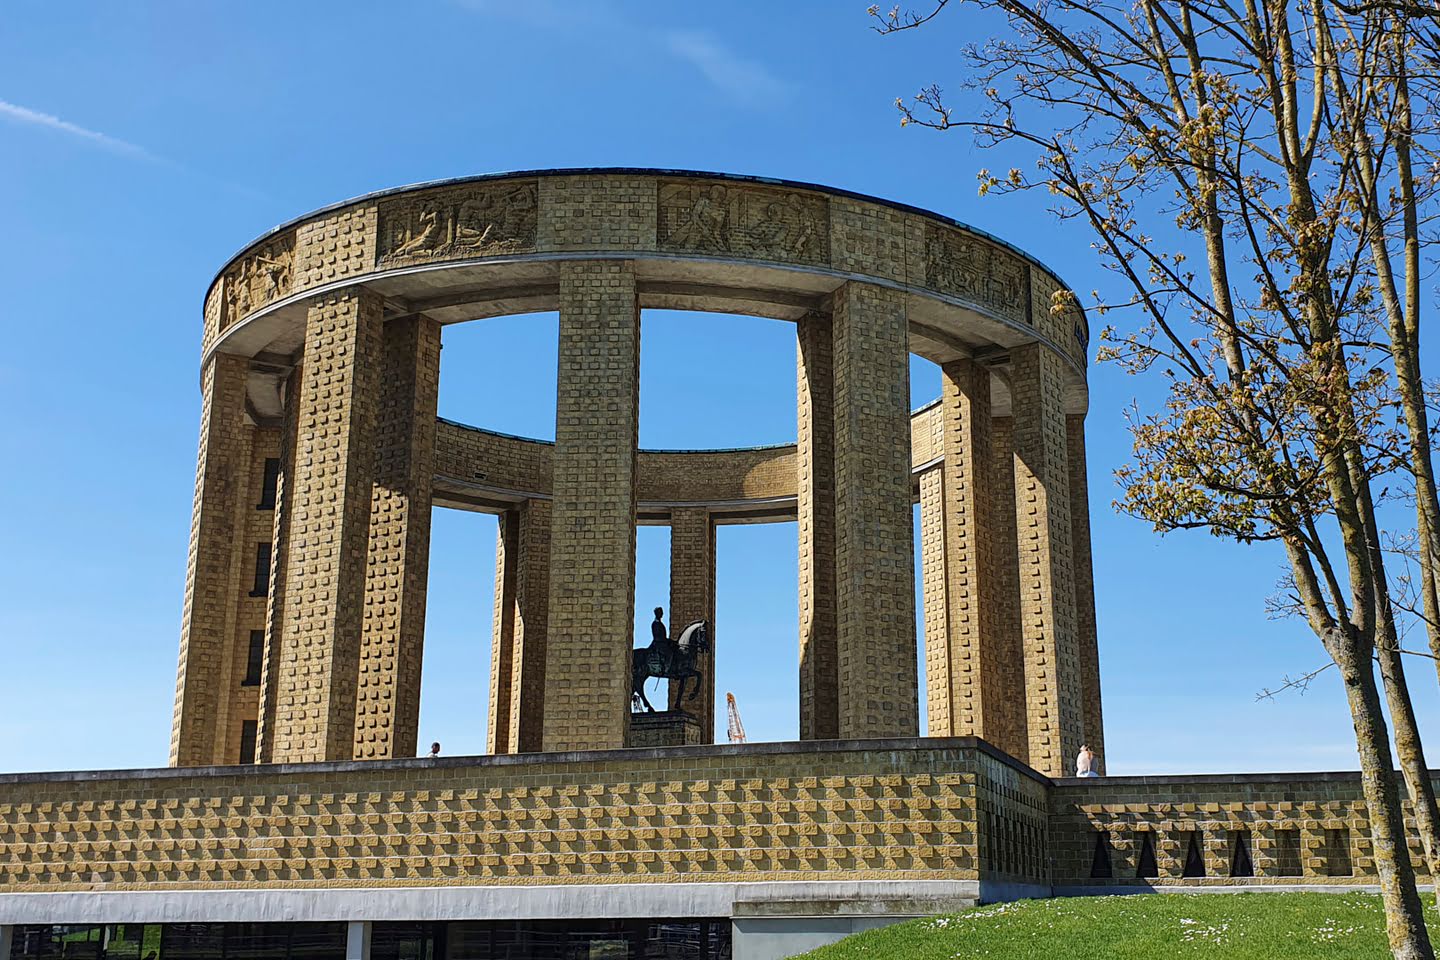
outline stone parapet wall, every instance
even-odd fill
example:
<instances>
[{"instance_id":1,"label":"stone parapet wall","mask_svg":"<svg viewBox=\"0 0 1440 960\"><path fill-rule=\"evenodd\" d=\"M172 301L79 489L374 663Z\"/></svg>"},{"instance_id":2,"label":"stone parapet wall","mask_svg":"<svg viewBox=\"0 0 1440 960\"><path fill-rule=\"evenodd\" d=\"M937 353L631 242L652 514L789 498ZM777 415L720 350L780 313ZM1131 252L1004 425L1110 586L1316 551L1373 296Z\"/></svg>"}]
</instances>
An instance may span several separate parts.
<instances>
[{"instance_id":1,"label":"stone parapet wall","mask_svg":"<svg viewBox=\"0 0 1440 960\"><path fill-rule=\"evenodd\" d=\"M1050 801L1050 853L1055 887L1146 887L1227 885L1353 884L1378 882L1371 846L1369 823L1358 773L1104 778L1054 781ZM1406 803L1411 858L1418 874L1429 873ZM1237 839L1244 845L1252 876L1235 875ZM1096 855L1097 837L1109 846L1109 877ZM1189 847L1193 838L1203 872L1199 873ZM1154 852L1154 869L1150 871L1145 853L1147 844Z\"/></svg>"},{"instance_id":2,"label":"stone parapet wall","mask_svg":"<svg viewBox=\"0 0 1440 960\"><path fill-rule=\"evenodd\" d=\"M188 889L775 880L978 879L977 786L1013 776L1042 781L974 740L896 741L770 744L500 757L0 776L0 889L15 892Z\"/></svg>"}]
</instances>

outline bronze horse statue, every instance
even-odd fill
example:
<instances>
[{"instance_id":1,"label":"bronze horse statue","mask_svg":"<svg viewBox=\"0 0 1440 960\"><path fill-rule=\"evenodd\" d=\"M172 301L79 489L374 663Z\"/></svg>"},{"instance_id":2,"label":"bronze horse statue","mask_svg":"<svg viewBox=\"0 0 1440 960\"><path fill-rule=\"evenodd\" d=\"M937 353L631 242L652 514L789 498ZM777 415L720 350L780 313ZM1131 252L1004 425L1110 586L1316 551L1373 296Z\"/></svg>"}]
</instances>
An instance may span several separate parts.
<instances>
[{"instance_id":1,"label":"bronze horse statue","mask_svg":"<svg viewBox=\"0 0 1440 960\"><path fill-rule=\"evenodd\" d=\"M637 709L642 705L648 713L656 710L645 695L644 686L649 679L658 678L681 681L681 688L676 703L695 698L703 680L696 666L697 653L709 652L708 623L703 619L687 625L676 640L654 641L647 647L632 649L632 708ZM685 690L691 677L695 679L695 685L687 698Z\"/></svg>"}]
</instances>

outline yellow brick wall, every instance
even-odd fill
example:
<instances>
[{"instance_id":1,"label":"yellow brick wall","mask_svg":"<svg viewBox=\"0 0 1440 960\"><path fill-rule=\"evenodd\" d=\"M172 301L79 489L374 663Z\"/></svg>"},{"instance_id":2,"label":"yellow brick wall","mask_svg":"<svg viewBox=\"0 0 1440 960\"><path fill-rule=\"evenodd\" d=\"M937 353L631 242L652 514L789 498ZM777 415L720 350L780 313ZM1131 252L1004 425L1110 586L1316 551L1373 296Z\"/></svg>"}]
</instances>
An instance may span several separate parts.
<instances>
[{"instance_id":1,"label":"yellow brick wall","mask_svg":"<svg viewBox=\"0 0 1440 960\"><path fill-rule=\"evenodd\" d=\"M908 328L902 296L887 288L851 282L835 293L833 321L836 652L840 737L917 736L918 702L914 607L913 526L911 490L910 423L908 413Z\"/></svg>"},{"instance_id":2,"label":"yellow brick wall","mask_svg":"<svg viewBox=\"0 0 1440 960\"><path fill-rule=\"evenodd\" d=\"M544 749L607 748L624 746L629 709L635 550L635 477L638 418L640 317L632 263L619 261L562 263L561 267L559 364L549 590Z\"/></svg>"},{"instance_id":3,"label":"yellow brick wall","mask_svg":"<svg viewBox=\"0 0 1440 960\"><path fill-rule=\"evenodd\" d=\"M365 760L416 755L418 720L429 556L431 505L440 348L440 326L426 317L391 319L383 328L383 365L376 418L363 618L355 717L354 757Z\"/></svg>"},{"instance_id":4,"label":"yellow brick wall","mask_svg":"<svg viewBox=\"0 0 1440 960\"><path fill-rule=\"evenodd\" d=\"M381 305L374 293L350 291L320 297L309 309L305 362L297 390L298 430L303 446L296 459L290 505L284 628L279 642L273 760L290 762L349 758L354 750L356 689L363 619L374 452L373 440L382 356Z\"/></svg>"},{"instance_id":5,"label":"yellow brick wall","mask_svg":"<svg viewBox=\"0 0 1440 960\"><path fill-rule=\"evenodd\" d=\"M976 784L985 756L955 745L931 749L810 751L701 748L662 754L589 754L488 763L469 758L295 767L259 766L160 778L114 774L80 778L0 777L0 887L10 891L586 883L901 878L961 880L977 878Z\"/></svg>"}]
</instances>

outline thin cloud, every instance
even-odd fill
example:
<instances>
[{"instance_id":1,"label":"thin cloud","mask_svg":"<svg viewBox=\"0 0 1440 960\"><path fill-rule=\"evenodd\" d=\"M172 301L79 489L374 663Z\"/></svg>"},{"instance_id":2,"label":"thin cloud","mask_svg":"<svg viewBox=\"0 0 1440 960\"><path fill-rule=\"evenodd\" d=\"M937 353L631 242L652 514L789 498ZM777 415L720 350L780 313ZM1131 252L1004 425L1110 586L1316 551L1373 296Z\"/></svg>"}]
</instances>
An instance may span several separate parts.
<instances>
[{"instance_id":1,"label":"thin cloud","mask_svg":"<svg viewBox=\"0 0 1440 960\"><path fill-rule=\"evenodd\" d=\"M20 123L59 131L86 141L94 145L116 153L150 159L159 159L138 145L75 124L55 116L5 101L0 99L0 114Z\"/></svg>"},{"instance_id":2,"label":"thin cloud","mask_svg":"<svg viewBox=\"0 0 1440 960\"><path fill-rule=\"evenodd\" d=\"M758 100L778 98L788 94L788 86L761 64L741 57L708 34L690 31L672 30L661 35L664 45L671 54L691 64L716 87L741 99Z\"/></svg>"}]
</instances>

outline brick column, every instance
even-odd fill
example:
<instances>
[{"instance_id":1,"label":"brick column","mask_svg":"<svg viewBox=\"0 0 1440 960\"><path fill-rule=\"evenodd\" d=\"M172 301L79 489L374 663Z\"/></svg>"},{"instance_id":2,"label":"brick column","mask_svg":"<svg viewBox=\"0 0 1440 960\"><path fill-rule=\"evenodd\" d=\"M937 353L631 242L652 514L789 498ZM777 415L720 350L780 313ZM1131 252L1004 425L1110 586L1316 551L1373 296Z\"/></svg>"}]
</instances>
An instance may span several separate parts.
<instances>
[{"instance_id":1,"label":"brick column","mask_svg":"<svg viewBox=\"0 0 1440 960\"><path fill-rule=\"evenodd\" d=\"M944 477L943 468L937 466L922 473L919 479L920 505L920 544L922 604L925 642L928 736L952 736L955 728L952 715L955 706L948 634L948 592L946 579Z\"/></svg>"},{"instance_id":2,"label":"brick column","mask_svg":"<svg viewBox=\"0 0 1440 960\"><path fill-rule=\"evenodd\" d=\"M1104 773L1105 757L1098 640L1091 543L1084 425L1085 415L1067 415L1067 450L1071 501L1073 569L1083 711L1083 739L1097 754L1098 771Z\"/></svg>"},{"instance_id":3,"label":"brick column","mask_svg":"<svg viewBox=\"0 0 1440 960\"><path fill-rule=\"evenodd\" d=\"M686 685L695 696L679 702L680 683L670 683L669 709L686 711L698 720L702 743L713 743L715 727L715 530L708 509L702 508L676 508L671 511L671 541L669 619L671 637L678 640L680 633L689 623L703 619L709 622L711 652L697 655L697 666L702 678L697 692L693 680Z\"/></svg>"},{"instance_id":4,"label":"brick column","mask_svg":"<svg viewBox=\"0 0 1440 960\"><path fill-rule=\"evenodd\" d=\"M635 570L635 478L638 414L640 318L633 266L627 261L560 263L559 356L556 435L553 463L553 503L543 733L545 750L623 748L628 727Z\"/></svg>"},{"instance_id":5,"label":"brick column","mask_svg":"<svg viewBox=\"0 0 1440 960\"><path fill-rule=\"evenodd\" d=\"M1034 342L1011 350L1011 375L1021 628L1025 657L1030 765L1048 776L1068 773L1083 736L1081 669L1076 625L1066 421L1063 402L1063 361L1048 348Z\"/></svg>"},{"instance_id":6,"label":"brick column","mask_svg":"<svg viewBox=\"0 0 1440 960\"><path fill-rule=\"evenodd\" d=\"M800 734L801 740L834 739L839 736L836 636L835 576L834 399L832 319L828 314L811 313L797 323L797 519L799 554Z\"/></svg>"},{"instance_id":7,"label":"brick column","mask_svg":"<svg viewBox=\"0 0 1440 960\"><path fill-rule=\"evenodd\" d=\"M552 502L545 500L529 500L519 510L516 569L512 660L509 731L508 743L512 752L532 753L544 750L543 731L546 672L549 590L551 554L550 541Z\"/></svg>"},{"instance_id":8,"label":"brick column","mask_svg":"<svg viewBox=\"0 0 1440 960\"><path fill-rule=\"evenodd\" d=\"M839 736L843 738L905 737L918 735L917 656L914 641L914 582L908 370L908 326L902 293L885 288L849 281L833 294L833 361L834 373L836 647L838 654Z\"/></svg>"},{"instance_id":9,"label":"brick column","mask_svg":"<svg viewBox=\"0 0 1440 960\"><path fill-rule=\"evenodd\" d=\"M1028 762L1029 750L1025 658L1020 626L1020 601L1013 436L1013 417L994 417L991 423L991 484L996 535L992 544L1000 657L1001 686L1007 692L1002 714L1006 725L994 744L1023 762Z\"/></svg>"},{"instance_id":10,"label":"brick column","mask_svg":"<svg viewBox=\"0 0 1440 960\"><path fill-rule=\"evenodd\" d=\"M517 573L519 553L519 509L511 509L499 515L496 543L494 606L492 629L492 659L490 675L490 691L486 750L492 754L511 753L510 741L514 660L514 636L517 618Z\"/></svg>"},{"instance_id":11,"label":"brick column","mask_svg":"<svg viewBox=\"0 0 1440 960\"><path fill-rule=\"evenodd\" d=\"M317 298L307 309L304 364L297 393L297 444L288 537L285 618L280 641L272 756L275 763L351 759L354 750L355 706L364 605L374 453L374 424L383 349L381 301L366 290L350 290Z\"/></svg>"},{"instance_id":12,"label":"brick column","mask_svg":"<svg viewBox=\"0 0 1440 960\"><path fill-rule=\"evenodd\" d=\"M927 667L939 675L928 677L932 704L930 733L942 736L979 736L998 746L1006 738L1005 707L1022 694L1022 690L1005 691L995 551L998 530L992 483L990 371L972 361L960 360L942 366L941 428L944 460L940 487L944 505L938 522L921 520L927 535L936 524L944 546L939 552L943 567L938 583L931 584L927 567L927 585L943 609L943 618L933 616L927 608L927 635ZM934 545L922 545L922 562L933 559ZM948 706L937 715L932 706L936 699L948 699ZM925 499L922 485L922 512Z\"/></svg>"},{"instance_id":13,"label":"brick column","mask_svg":"<svg viewBox=\"0 0 1440 960\"><path fill-rule=\"evenodd\" d=\"M543 733L546 638L550 551L549 546L551 503L546 500L530 500L500 516L497 541L495 618L492 648L491 694L487 748L492 753L536 752L543 749Z\"/></svg>"},{"instance_id":14,"label":"brick column","mask_svg":"<svg viewBox=\"0 0 1440 960\"><path fill-rule=\"evenodd\" d=\"M214 763L221 700L229 695L222 682L223 667L233 630L234 599L243 573L239 570L240 510L247 493L250 462L250 429L245 420L247 359L216 353L202 372L202 405L198 460L180 645L170 759L171 767Z\"/></svg>"},{"instance_id":15,"label":"brick column","mask_svg":"<svg viewBox=\"0 0 1440 960\"><path fill-rule=\"evenodd\" d=\"M391 320L383 328L383 360L375 428L364 617L361 641L353 752L357 759L384 759L416 756L431 517L431 494L440 351L440 326L434 320L422 316Z\"/></svg>"},{"instance_id":16,"label":"brick column","mask_svg":"<svg viewBox=\"0 0 1440 960\"><path fill-rule=\"evenodd\" d=\"M273 762L275 727L278 703L278 682L281 671L280 640L284 631L290 519L295 478L299 412L298 395L302 378L298 365L286 379L284 423L279 451L280 471L277 480L275 506L272 521L272 563L264 629L265 633L259 701L256 762Z\"/></svg>"}]
</instances>

